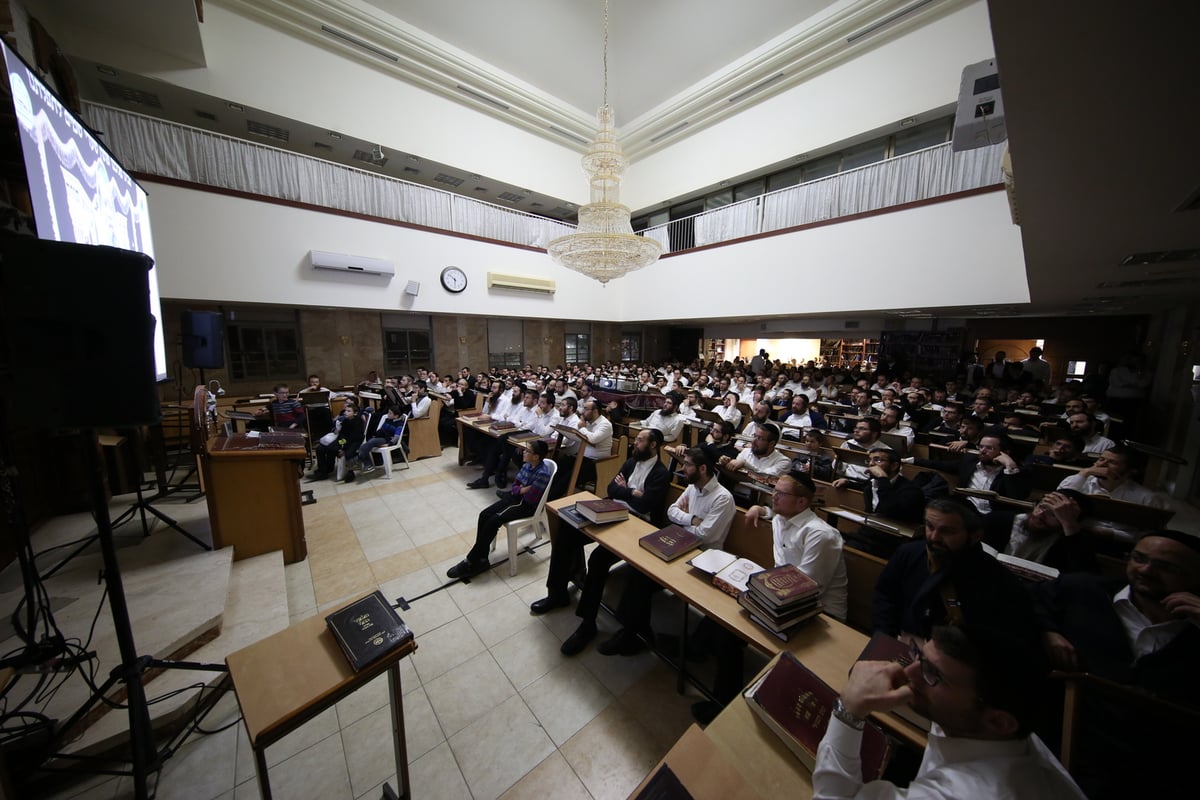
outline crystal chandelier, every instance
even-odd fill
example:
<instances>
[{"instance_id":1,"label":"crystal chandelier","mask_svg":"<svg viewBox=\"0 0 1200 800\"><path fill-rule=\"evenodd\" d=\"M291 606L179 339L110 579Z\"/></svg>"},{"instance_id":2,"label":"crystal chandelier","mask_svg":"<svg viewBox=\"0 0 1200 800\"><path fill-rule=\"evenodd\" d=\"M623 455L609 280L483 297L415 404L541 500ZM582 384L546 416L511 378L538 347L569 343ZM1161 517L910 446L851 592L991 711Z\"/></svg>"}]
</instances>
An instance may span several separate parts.
<instances>
[{"instance_id":1,"label":"crystal chandelier","mask_svg":"<svg viewBox=\"0 0 1200 800\"><path fill-rule=\"evenodd\" d=\"M607 101L608 0L604 2L604 103L597 112L598 126L596 136L582 160L583 169L589 177L590 202L579 208L577 232L552 240L547 249L555 263L596 279L602 284L653 263L661 255L662 247L659 242L633 233L630 218L630 209L619 202L619 189L626 162L616 138L613 112Z\"/></svg>"}]
</instances>

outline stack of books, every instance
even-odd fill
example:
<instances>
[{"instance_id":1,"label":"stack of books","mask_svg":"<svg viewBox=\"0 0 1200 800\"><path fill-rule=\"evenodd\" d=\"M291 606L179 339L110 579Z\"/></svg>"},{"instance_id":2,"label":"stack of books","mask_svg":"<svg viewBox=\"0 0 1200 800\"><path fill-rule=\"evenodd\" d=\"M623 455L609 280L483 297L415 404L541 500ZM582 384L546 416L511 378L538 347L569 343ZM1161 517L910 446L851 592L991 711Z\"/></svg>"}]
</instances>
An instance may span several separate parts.
<instances>
[{"instance_id":1,"label":"stack of books","mask_svg":"<svg viewBox=\"0 0 1200 800\"><path fill-rule=\"evenodd\" d=\"M609 499L578 501L575 506L576 512L593 523L604 524L626 520L629 516L629 506L621 501Z\"/></svg>"},{"instance_id":2,"label":"stack of books","mask_svg":"<svg viewBox=\"0 0 1200 800\"><path fill-rule=\"evenodd\" d=\"M738 596L738 603L748 611L751 619L777 638L786 641L797 628L821 612L821 607L818 598L820 588L818 584L795 566L785 565L750 575L747 590Z\"/></svg>"}]
</instances>

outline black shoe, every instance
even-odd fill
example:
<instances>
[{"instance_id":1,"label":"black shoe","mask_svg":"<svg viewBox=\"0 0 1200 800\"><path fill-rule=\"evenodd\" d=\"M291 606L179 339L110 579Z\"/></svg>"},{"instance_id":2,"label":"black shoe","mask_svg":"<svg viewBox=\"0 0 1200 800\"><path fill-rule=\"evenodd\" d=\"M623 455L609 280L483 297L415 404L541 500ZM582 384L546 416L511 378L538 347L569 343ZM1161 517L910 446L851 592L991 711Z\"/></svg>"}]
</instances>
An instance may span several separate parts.
<instances>
[{"instance_id":1,"label":"black shoe","mask_svg":"<svg viewBox=\"0 0 1200 800\"><path fill-rule=\"evenodd\" d=\"M723 706L716 702L707 700L694 703L691 707L691 712L694 719L702 725L706 726L712 722L723 710Z\"/></svg>"},{"instance_id":2,"label":"black shoe","mask_svg":"<svg viewBox=\"0 0 1200 800\"><path fill-rule=\"evenodd\" d=\"M477 561L472 561L464 559L447 571L447 577L453 579L467 578L472 577L488 570L491 566L489 562L485 560Z\"/></svg>"},{"instance_id":3,"label":"black shoe","mask_svg":"<svg viewBox=\"0 0 1200 800\"><path fill-rule=\"evenodd\" d=\"M570 656L576 655L584 650L589 642L595 637L597 630L594 622L585 620L561 645L560 651L563 655Z\"/></svg>"},{"instance_id":4,"label":"black shoe","mask_svg":"<svg viewBox=\"0 0 1200 800\"><path fill-rule=\"evenodd\" d=\"M314 471L307 476L307 481L312 482L326 480L330 477L330 473L326 472Z\"/></svg>"},{"instance_id":5,"label":"black shoe","mask_svg":"<svg viewBox=\"0 0 1200 800\"><path fill-rule=\"evenodd\" d=\"M508 499L511 495L511 491L504 489L496 489L496 496L500 499Z\"/></svg>"},{"instance_id":6,"label":"black shoe","mask_svg":"<svg viewBox=\"0 0 1200 800\"><path fill-rule=\"evenodd\" d=\"M479 489L488 488L490 484L490 480L482 477L471 482L465 486L469 489Z\"/></svg>"},{"instance_id":7,"label":"black shoe","mask_svg":"<svg viewBox=\"0 0 1200 800\"><path fill-rule=\"evenodd\" d=\"M356 479L355 471L351 470L346 472L344 478L344 482L347 483L354 482Z\"/></svg>"},{"instance_id":8,"label":"black shoe","mask_svg":"<svg viewBox=\"0 0 1200 800\"><path fill-rule=\"evenodd\" d=\"M599 645L597 649L602 655L608 656L612 655L633 656L645 650L645 644L635 633L628 629L623 628L612 637Z\"/></svg>"},{"instance_id":9,"label":"black shoe","mask_svg":"<svg viewBox=\"0 0 1200 800\"><path fill-rule=\"evenodd\" d=\"M498 489L506 490L511 486L511 482L506 475L502 474L496 477L495 484Z\"/></svg>"},{"instance_id":10,"label":"black shoe","mask_svg":"<svg viewBox=\"0 0 1200 800\"><path fill-rule=\"evenodd\" d=\"M532 613L536 615L540 615L552 610L570 605L570 598L568 594L556 594L552 593L548 596L533 602L530 607Z\"/></svg>"}]
</instances>

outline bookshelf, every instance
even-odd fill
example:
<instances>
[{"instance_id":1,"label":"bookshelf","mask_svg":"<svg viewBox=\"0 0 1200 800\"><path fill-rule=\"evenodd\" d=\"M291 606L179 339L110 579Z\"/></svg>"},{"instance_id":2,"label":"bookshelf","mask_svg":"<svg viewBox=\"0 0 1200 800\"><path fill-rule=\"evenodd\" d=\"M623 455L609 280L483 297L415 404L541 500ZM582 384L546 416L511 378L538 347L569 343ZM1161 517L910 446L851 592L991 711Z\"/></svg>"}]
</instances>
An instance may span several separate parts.
<instances>
[{"instance_id":1,"label":"bookshelf","mask_svg":"<svg viewBox=\"0 0 1200 800\"><path fill-rule=\"evenodd\" d=\"M880 341L876 339L867 339L821 339L820 356L823 363L835 366L848 366L859 364L866 366L872 366L877 363L878 359Z\"/></svg>"},{"instance_id":2,"label":"bookshelf","mask_svg":"<svg viewBox=\"0 0 1200 800\"><path fill-rule=\"evenodd\" d=\"M907 370L916 375L950 377L956 373L963 348L964 328L952 328L940 331L883 331L879 352L881 356L892 356L901 370Z\"/></svg>"}]
</instances>

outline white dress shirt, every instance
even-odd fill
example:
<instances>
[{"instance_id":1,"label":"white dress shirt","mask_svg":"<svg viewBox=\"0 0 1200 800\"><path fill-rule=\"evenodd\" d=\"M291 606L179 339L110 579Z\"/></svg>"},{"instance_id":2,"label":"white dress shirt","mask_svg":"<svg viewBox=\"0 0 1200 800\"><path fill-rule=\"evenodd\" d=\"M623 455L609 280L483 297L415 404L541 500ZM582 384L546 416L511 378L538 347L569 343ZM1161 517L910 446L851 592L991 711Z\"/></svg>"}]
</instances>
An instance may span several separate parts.
<instances>
[{"instance_id":1,"label":"white dress shirt","mask_svg":"<svg viewBox=\"0 0 1200 800\"><path fill-rule=\"evenodd\" d=\"M702 490L694 484L690 484L675 502L668 509L668 517L671 522L680 526L699 536L703 545L712 548L722 548L736 511L736 507L732 494L713 476ZM693 526L693 518L699 518L700 523ZM681 504L687 502L687 511L682 510Z\"/></svg>"},{"instance_id":2,"label":"white dress shirt","mask_svg":"<svg viewBox=\"0 0 1200 800\"><path fill-rule=\"evenodd\" d=\"M1123 626L1136 660L1155 652L1167 645L1190 625L1195 624L1185 619L1174 619L1162 623L1154 624L1132 603L1130 586L1126 586L1115 595L1113 601L1114 610Z\"/></svg>"},{"instance_id":3,"label":"white dress shirt","mask_svg":"<svg viewBox=\"0 0 1200 800\"><path fill-rule=\"evenodd\" d=\"M611 422L601 414L594 422L588 423L580 422L578 429L588 443L584 452L585 457L595 459L603 458L611 455L611 448L613 429Z\"/></svg>"},{"instance_id":4,"label":"white dress shirt","mask_svg":"<svg viewBox=\"0 0 1200 800\"><path fill-rule=\"evenodd\" d=\"M873 800L932 800L939 798L954 800L997 798L1028 800L1085 800L1085 796L1066 771L1036 734L1013 740L982 740L947 736L937 724L933 725L918 773L906 790L882 780L863 785L860 753L862 733L831 716L826 733L818 748L815 768L812 775L813 797L818 800L832 800L840 798L861 798Z\"/></svg>"},{"instance_id":5,"label":"white dress shirt","mask_svg":"<svg viewBox=\"0 0 1200 800\"><path fill-rule=\"evenodd\" d=\"M643 427L654 428L662 432L665 442L670 443L674 442L679 438L684 422L684 417L679 413L674 413L668 416L663 414L661 409L657 409L642 423Z\"/></svg>"}]
</instances>

